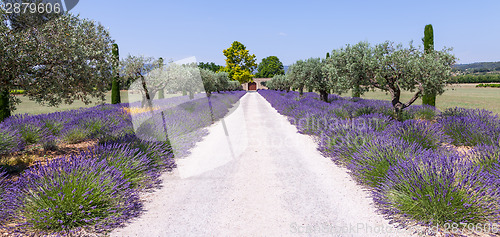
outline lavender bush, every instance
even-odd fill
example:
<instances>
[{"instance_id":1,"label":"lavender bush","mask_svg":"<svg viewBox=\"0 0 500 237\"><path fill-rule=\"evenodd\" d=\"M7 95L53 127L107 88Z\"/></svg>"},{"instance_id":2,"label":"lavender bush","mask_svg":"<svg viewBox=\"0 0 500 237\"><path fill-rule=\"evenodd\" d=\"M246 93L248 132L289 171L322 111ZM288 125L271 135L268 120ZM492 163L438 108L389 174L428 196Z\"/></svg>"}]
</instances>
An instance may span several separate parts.
<instances>
[{"instance_id":1,"label":"lavender bush","mask_svg":"<svg viewBox=\"0 0 500 237\"><path fill-rule=\"evenodd\" d=\"M7 176L8 174L4 171L0 169L0 227L2 226L4 222L11 219L14 215L14 213L16 206L15 197L15 193L19 190L16 190L16 187L12 185L12 182L7 180Z\"/></svg>"},{"instance_id":2,"label":"lavender bush","mask_svg":"<svg viewBox=\"0 0 500 237\"><path fill-rule=\"evenodd\" d=\"M20 177L18 185L22 185L23 189L18 198L21 204L18 211L19 217L24 221L23 228L53 232L69 230L78 227L91 227L97 230L119 224L122 220L135 215L141 206L135 190L131 189L130 182L118 169L108 165L106 161L95 159L98 154L89 152L49 161L47 165L39 165L28 170Z\"/></svg>"},{"instance_id":3,"label":"lavender bush","mask_svg":"<svg viewBox=\"0 0 500 237\"><path fill-rule=\"evenodd\" d=\"M387 132L395 137L399 137L410 143L415 143L426 149L436 149L440 148L443 144L451 142L451 139L444 133L440 124L417 120L409 120L402 122L397 122L391 125L391 129Z\"/></svg>"},{"instance_id":4,"label":"lavender bush","mask_svg":"<svg viewBox=\"0 0 500 237\"><path fill-rule=\"evenodd\" d=\"M454 108L455 109L449 109L444 111L438 121L443 127L444 132L453 139L453 144L459 146L474 146L483 144L488 145L499 145L500 135L500 120L497 115L493 115L492 112L486 110Z\"/></svg>"},{"instance_id":5,"label":"lavender bush","mask_svg":"<svg viewBox=\"0 0 500 237\"><path fill-rule=\"evenodd\" d=\"M489 223L498 221L498 209L497 205L499 198L498 190L494 189L487 185L488 179L478 166L472 166L462 163L463 157L457 154L441 154L433 152L427 152L413 159L399 160L397 164L389 169L386 182L379 186L374 193L375 201L389 218L401 221L413 220L426 225L430 225L450 223Z\"/></svg>"},{"instance_id":6,"label":"lavender bush","mask_svg":"<svg viewBox=\"0 0 500 237\"><path fill-rule=\"evenodd\" d=\"M119 170L123 176L123 178L129 181L132 188L143 187L156 178L159 174L159 170L153 159L148 158L146 153L142 152L138 149L131 148L126 144L116 144L108 144L96 146L90 151L84 152L83 156L89 156L87 153L95 154L93 158L97 161L105 161L108 166L113 167Z\"/></svg>"},{"instance_id":7,"label":"lavender bush","mask_svg":"<svg viewBox=\"0 0 500 237\"><path fill-rule=\"evenodd\" d=\"M357 180L364 184L368 185L372 187L376 187L385 182L387 173L390 167L394 165L399 161L409 159L418 154L426 151L417 144L408 142L403 139L390 137L391 136L381 136L367 142L362 146L358 148L356 152L352 155L352 159L348 167Z\"/></svg>"},{"instance_id":8,"label":"lavender bush","mask_svg":"<svg viewBox=\"0 0 500 237\"><path fill-rule=\"evenodd\" d=\"M470 161L474 164L481 167L485 170L487 171L491 171L497 168L500 164L500 147L498 146L486 145L481 145L477 146L467 154ZM500 176L497 177L500 179Z\"/></svg>"},{"instance_id":9,"label":"lavender bush","mask_svg":"<svg viewBox=\"0 0 500 237\"><path fill-rule=\"evenodd\" d=\"M42 141L42 147L46 150L54 151L58 149L58 144L57 146L58 141L57 137L53 136L54 135L50 135L46 137L44 141Z\"/></svg>"},{"instance_id":10,"label":"lavender bush","mask_svg":"<svg viewBox=\"0 0 500 237\"><path fill-rule=\"evenodd\" d=\"M77 128L72 127L63 133L63 137L62 140L70 144L74 144L78 143L83 142L89 139L90 135L90 131L87 130L87 129L80 127L75 127Z\"/></svg>"},{"instance_id":11,"label":"lavender bush","mask_svg":"<svg viewBox=\"0 0 500 237\"><path fill-rule=\"evenodd\" d=\"M16 130L10 129L6 129L4 130L0 130L0 155L2 155L11 153L19 151L24 149L24 142L22 139L21 134Z\"/></svg>"},{"instance_id":12,"label":"lavender bush","mask_svg":"<svg viewBox=\"0 0 500 237\"><path fill-rule=\"evenodd\" d=\"M440 113L435 107L427 105L415 105L408 108L409 113L413 114L413 119L426 120L431 121L436 119L436 118L439 114Z\"/></svg>"},{"instance_id":13,"label":"lavender bush","mask_svg":"<svg viewBox=\"0 0 500 237\"><path fill-rule=\"evenodd\" d=\"M394 121L392 117L379 113L374 113L370 114L362 115L358 117L357 116L357 120L365 122L369 128L373 129L374 131L381 132L387 129L390 125L394 123Z\"/></svg>"},{"instance_id":14,"label":"lavender bush","mask_svg":"<svg viewBox=\"0 0 500 237\"><path fill-rule=\"evenodd\" d=\"M331 157L335 161L344 164L350 164L353 154L364 145L377 137L373 128L369 127L364 120L354 119L356 120L341 120L336 124L330 124L329 129L324 131L319 143L319 150L324 154Z\"/></svg>"},{"instance_id":15,"label":"lavender bush","mask_svg":"<svg viewBox=\"0 0 500 237\"><path fill-rule=\"evenodd\" d=\"M143 140L132 134L123 136L117 139L111 140L106 143L99 145L104 146L109 145L114 146L122 144L126 144L129 149L133 149L136 151L134 155L137 153L141 153L145 154L147 159L148 159L147 163L152 170L171 170L176 167L174 159L173 152L172 148L168 142L154 141Z\"/></svg>"}]
</instances>

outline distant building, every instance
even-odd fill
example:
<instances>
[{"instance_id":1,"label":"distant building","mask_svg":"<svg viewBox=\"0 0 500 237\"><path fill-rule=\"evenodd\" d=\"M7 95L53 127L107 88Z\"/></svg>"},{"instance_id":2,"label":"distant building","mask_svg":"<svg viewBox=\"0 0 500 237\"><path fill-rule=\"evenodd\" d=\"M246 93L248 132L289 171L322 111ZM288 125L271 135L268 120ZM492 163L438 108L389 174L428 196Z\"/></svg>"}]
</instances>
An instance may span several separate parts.
<instances>
[{"instance_id":1,"label":"distant building","mask_svg":"<svg viewBox=\"0 0 500 237\"><path fill-rule=\"evenodd\" d=\"M255 91L261 89L268 89L267 87L262 85L261 83L264 82L266 82L272 79L273 78L253 78L253 81L255 82L246 83L242 84L243 89L247 91Z\"/></svg>"}]
</instances>

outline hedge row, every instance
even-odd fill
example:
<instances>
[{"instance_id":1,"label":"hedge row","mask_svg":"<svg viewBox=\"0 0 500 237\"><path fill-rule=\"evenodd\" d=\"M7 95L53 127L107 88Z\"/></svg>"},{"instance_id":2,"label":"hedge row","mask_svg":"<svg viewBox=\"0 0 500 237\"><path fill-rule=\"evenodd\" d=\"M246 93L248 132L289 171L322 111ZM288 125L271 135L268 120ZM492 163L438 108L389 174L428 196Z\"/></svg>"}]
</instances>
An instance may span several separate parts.
<instances>
[{"instance_id":1,"label":"hedge row","mask_svg":"<svg viewBox=\"0 0 500 237\"><path fill-rule=\"evenodd\" d=\"M479 84L475 87L489 87L496 88L500 88L500 84L481 84L483 83Z\"/></svg>"},{"instance_id":2,"label":"hedge row","mask_svg":"<svg viewBox=\"0 0 500 237\"><path fill-rule=\"evenodd\" d=\"M464 75L456 76L452 77L452 81L455 83L485 83L500 82L500 74L498 74L476 75L468 74L469 75Z\"/></svg>"},{"instance_id":3,"label":"hedge row","mask_svg":"<svg viewBox=\"0 0 500 237\"><path fill-rule=\"evenodd\" d=\"M25 92L25 90L10 90L10 93L13 94L24 94Z\"/></svg>"}]
</instances>

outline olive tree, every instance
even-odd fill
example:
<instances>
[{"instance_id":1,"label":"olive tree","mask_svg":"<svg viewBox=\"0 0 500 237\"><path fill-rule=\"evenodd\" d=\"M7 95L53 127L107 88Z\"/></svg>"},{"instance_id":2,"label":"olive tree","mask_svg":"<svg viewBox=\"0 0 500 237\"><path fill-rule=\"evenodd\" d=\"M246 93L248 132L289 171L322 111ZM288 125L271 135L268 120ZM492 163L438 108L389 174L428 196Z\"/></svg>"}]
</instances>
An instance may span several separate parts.
<instances>
[{"instance_id":1,"label":"olive tree","mask_svg":"<svg viewBox=\"0 0 500 237\"><path fill-rule=\"evenodd\" d=\"M344 93L351 89L352 91L352 97L359 97L365 92L370 90L370 86L363 86L362 84L366 82L368 77L374 77L375 67L378 62L374 60L367 60L372 57L371 53L370 46L367 42L361 42L353 46L347 45L347 47L333 50L331 56L325 60L324 73L325 75L331 83L331 88L333 93L340 94ZM361 59L367 59L365 60L359 60Z\"/></svg>"},{"instance_id":2,"label":"olive tree","mask_svg":"<svg viewBox=\"0 0 500 237\"><path fill-rule=\"evenodd\" d=\"M230 83L229 74L226 72L218 72L215 74L216 78L216 88L217 92L230 90Z\"/></svg>"},{"instance_id":3,"label":"olive tree","mask_svg":"<svg viewBox=\"0 0 500 237\"><path fill-rule=\"evenodd\" d=\"M187 64L181 65L181 66L185 72L185 76L180 78L180 85L181 85L180 89L183 91L187 91L190 99L193 99L196 92L200 92L204 90L203 87L203 83L198 66L194 63L190 63L192 64Z\"/></svg>"},{"instance_id":4,"label":"olive tree","mask_svg":"<svg viewBox=\"0 0 500 237\"><path fill-rule=\"evenodd\" d=\"M17 87L25 90L25 96L41 104L46 104L50 106L56 106L64 102L70 104L75 100L80 100L87 104L91 102L89 97L96 97L103 101L112 77L112 57L111 53L113 41L108 32L102 25L89 20L81 19L71 14L65 14L43 24L30 27L20 30L12 30L6 22L3 14L0 29L0 91L2 95L10 97L6 100L0 98L0 121L7 117L19 101L9 94L10 89Z\"/></svg>"},{"instance_id":5,"label":"olive tree","mask_svg":"<svg viewBox=\"0 0 500 237\"><path fill-rule=\"evenodd\" d=\"M160 65L158 61L152 57L138 56L128 55L128 57L121 61L121 71L122 77L127 77L133 80L139 80L138 83L133 83L130 87L131 90L139 90L143 97L141 106L143 107L147 105L152 108L152 100L158 92L166 87L168 81L165 72L162 70L160 70Z\"/></svg>"},{"instance_id":6,"label":"olive tree","mask_svg":"<svg viewBox=\"0 0 500 237\"><path fill-rule=\"evenodd\" d=\"M267 82L266 85L269 89L276 90L284 90L288 92L290 89L292 85L292 81L289 80L287 76L288 75L275 75L272 79Z\"/></svg>"},{"instance_id":7,"label":"olive tree","mask_svg":"<svg viewBox=\"0 0 500 237\"><path fill-rule=\"evenodd\" d=\"M200 74L203 84L203 86L208 97L210 97L212 92L218 91L217 90L217 78L216 73L210 70L206 69L200 69Z\"/></svg>"},{"instance_id":8,"label":"olive tree","mask_svg":"<svg viewBox=\"0 0 500 237\"><path fill-rule=\"evenodd\" d=\"M287 78L291 81L292 85L292 87L299 90L300 95L304 94L303 93L304 88L306 84L306 73L305 61L301 60L298 60L298 61L291 65L288 70L287 74Z\"/></svg>"},{"instance_id":9,"label":"olive tree","mask_svg":"<svg viewBox=\"0 0 500 237\"><path fill-rule=\"evenodd\" d=\"M232 91L241 90L241 83L238 81L230 80L229 83L229 88L228 86L229 91Z\"/></svg>"},{"instance_id":10,"label":"olive tree","mask_svg":"<svg viewBox=\"0 0 500 237\"><path fill-rule=\"evenodd\" d=\"M287 76L291 82L293 87L299 89L302 96L304 87L307 87L310 91L317 90L320 94L320 98L327 103L328 99L328 95L332 87L331 81L324 75L324 71L325 61L318 58L311 58L304 61L299 59L295 64L291 65L288 71Z\"/></svg>"},{"instance_id":11,"label":"olive tree","mask_svg":"<svg viewBox=\"0 0 500 237\"><path fill-rule=\"evenodd\" d=\"M166 68L166 72L168 79L167 89L170 91L181 91L185 94L188 94L190 99L193 99L196 92L203 92L203 82L200 74L200 70L196 63L186 63L170 62Z\"/></svg>"},{"instance_id":12,"label":"olive tree","mask_svg":"<svg viewBox=\"0 0 500 237\"><path fill-rule=\"evenodd\" d=\"M311 58L306 60L304 64L304 74L302 74L304 78L306 86L310 89L318 91L320 95L321 100L328 102L328 95L330 91L331 86L331 82L328 78L324 76L323 71L323 65L324 61L319 58Z\"/></svg>"},{"instance_id":13,"label":"olive tree","mask_svg":"<svg viewBox=\"0 0 500 237\"><path fill-rule=\"evenodd\" d=\"M371 46L366 42L361 42L345 49L345 59L347 67L347 76L350 78L352 91L352 97L360 97L362 93L368 91L369 87L362 87L361 84L365 79L365 77L373 71L374 64L364 64L358 59L368 57L369 50L366 50Z\"/></svg>"},{"instance_id":14,"label":"olive tree","mask_svg":"<svg viewBox=\"0 0 500 237\"><path fill-rule=\"evenodd\" d=\"M323 76L329 83L329 88L331 92L340 95L346 92L350 89L354 87L358 80L352 80L351 74L349 72L349 67L347 51L344 49L336 49L331 52L325 60L322 68Z\"/></svg>"},{"instance_id":15,"label":"olive tree","mask_svg":"<svg viewBox=\"0 0 500 237\"><path fill-rule=\"evenodd\" d=\"M359 92L363 93L368 88L372 89L377 88L390 93L393 107L397 115L403 110L412 104L421 96L424 91L439 95L443 93L445 85L450 79L452 67L456 60L450 49L445 48L440 51L425 52L420 48L416 48L410 43L409 47L404 47L400 44L396 45L391 42L385 42L372 47L365 43L360 43L355 47L347 46L345 50L349 53L356 50L359 52L350 54L351 60L347 60L345 74L339 78L337 83L353 85L355 80L359 80L356 83L365 88ZM413 92L412 98L405 102L401 102L401 93L403 90Z\"/></svg>"}]
</instances>

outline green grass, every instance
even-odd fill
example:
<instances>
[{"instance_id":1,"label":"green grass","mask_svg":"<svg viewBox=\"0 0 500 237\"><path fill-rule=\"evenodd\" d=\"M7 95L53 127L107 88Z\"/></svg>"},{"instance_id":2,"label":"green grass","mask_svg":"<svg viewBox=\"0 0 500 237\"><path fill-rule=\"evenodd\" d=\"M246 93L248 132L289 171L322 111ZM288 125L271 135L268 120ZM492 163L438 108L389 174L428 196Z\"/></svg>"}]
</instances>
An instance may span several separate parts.
<instances>
[{"instance_id":1,"label":"green grass","mask_svg":"<svg viewBox=\"0 0 500 237\"><path fill-rule=\"evenodd\" d=\"M26 92L23 90L10 90L10 93L13 94L23 94Z\"/></svg>"},{"instance_id":2,"label":"green grass","mask_svg":"<svg viewBox=\"0 0 500 237\"><path fill-rule=\"evenodd\" d=\"M442 111L447 108L459 107L471 109L473 108L486 109L500 115L500 93L497 88L476 88L476 84L457 84L446 87L446 91L441 95L436 98L436 107ZM379 90L372 92L368 92L363 95L362 98L371 99L390 100L390 94ZM404 91L401 98L403 102L407 102L413 95L413 93ZM421 97L413 104L421 105L422 103ZM350 91L348 94L344 94L343 96L350 96Z\"/></svg>"},{"instance_id":3,"label":"green grass","mask_svg":"<svg viewBox=\"0 0 500 237\"><path fill-rule=\"evenodd\" d=\"M476 86L477 87L489 87L496 88L500 88L500 84L482 84L482 83Z\"/></svg>"},{"instance_id":4,"label":"green grass","mask_svg":"<svg viewBox=\"0 0 500 237\"><path fill-rule=\"evenodd\" d=\"M62 111L74 109L92 107L99 103L99 99L92 99L92 103L87 105L80 101L76 101L72 104L68 105L66 104L62 104L58 107L54 107L44 106L39 104L34 101L32 101L22 95L15 95L22 101L18 106L17 104L17 109L12 114L22 114L26 113L33 114L41 114ZM139 101L142 99L140 94L133 95L130 99L127 91L120 91L122 103L125 103ZM105 103L111 103L111 92L106 93ZM178 94L165 94L165 98L175 97L180 95Z\"/></svg>"},{"instance_id":5,"label":"green grass","mask_svg":"<svg viewBox=\"0 0 500 237\"><path fill-rule=\"evenodd\" d=\"M437 108L441 110L454 107L471 108L486 109L500 115L500 94L497 88L476 88L476 84L455 84L447 87L445 93L437 97L436 102ZM93 100L93 103L86 105L80 101L76 101L70 105L63 104L58 107L53 107L43 106L21 95L16 95L23 102L17 106L17 110L13 114L31 113L29 114L40 114L73 109L84 107L93 107L98 100ZM390 94L377 90L377 91L365 93L361 98L386 100L390 100ZM402 100L405 102L409 100L413 95L413 93L404 91L406 92L402 92ZM121 91L122 102L129 102L128 94L127 91ZM140 93L129 100L132 102L140 100ZM106 94L106 103L110 103L111 99L111 92ZM179 95L165 94L166 98ZM422 104L421 99L418 99L414 104ZM343 94L343 96L351 96L350 92L347 94Z\"/></svg>"}]
</instances>

